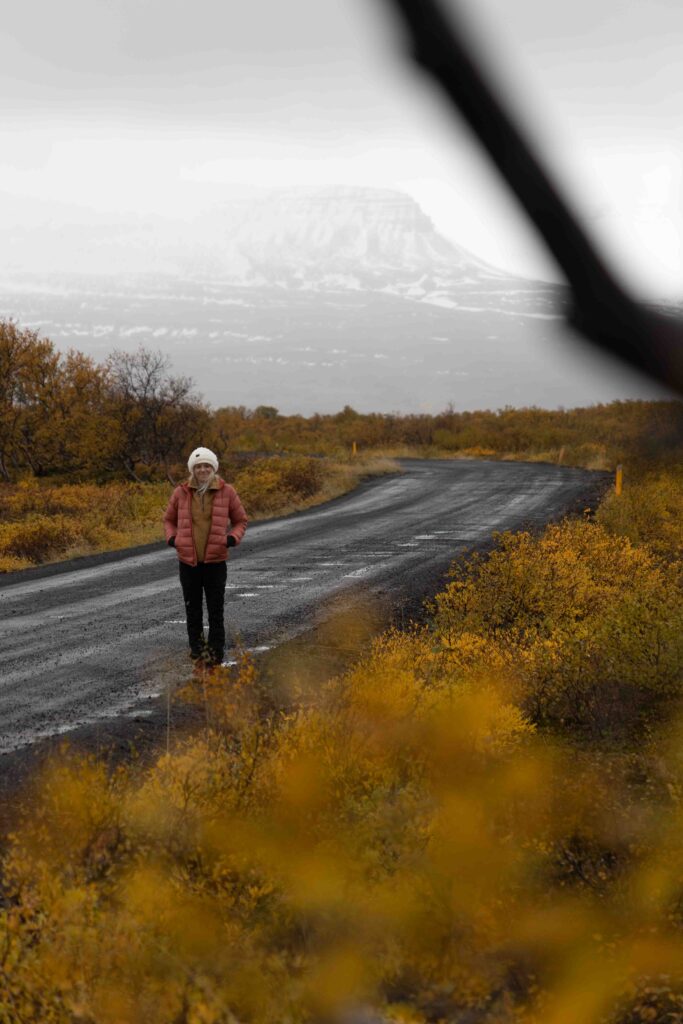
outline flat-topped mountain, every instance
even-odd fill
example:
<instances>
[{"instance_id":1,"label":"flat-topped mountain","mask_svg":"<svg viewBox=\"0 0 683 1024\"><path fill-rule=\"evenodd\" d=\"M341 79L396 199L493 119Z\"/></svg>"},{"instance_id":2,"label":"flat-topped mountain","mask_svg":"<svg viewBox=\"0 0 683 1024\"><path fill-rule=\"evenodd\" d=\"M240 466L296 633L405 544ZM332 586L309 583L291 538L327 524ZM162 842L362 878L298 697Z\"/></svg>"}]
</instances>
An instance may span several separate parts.
<instances>
[{"instance_id":1,"label":"flat-topped mountain","mask_svg":"<svg viewBox=\"0 0 683 1024\"><path fill-rule=\"evenodd\" d=\"M84 216L83 211L33 211L33 221L17 217L6 233L0 261L0 313L39 330L63 350L72 346L100 359L116 348L134 349L141 345L169 353L176 371L190 375L212 405L274 405L287 412L335 411L348 404L364 411L440 411L450 402L459 409L521 405L576 405L622 397L651 397L653 387L624 385L613 374L594 368L586 355L575 348L561 326L565 289L558 285L524 279L496 269L442 235L411 196L389 189L332 187L273 190L253 197L221 201L194 218Z\"/></svg>"},{"instance_id":2,"label":"flat-topped mountain","mask_svg":"<svg viewBox=\"0 0 683 1024\"><path fill-rule=\"evenodd\" d=\"M280 283L295 287L367 288L436 287L441 283L506 277L441 235L413 198L395 190L341 187L333 188L278 190L250 205L244 216L235 222L235 209L229 211L233 221L229 238L219 246L225 258L223 271L230 277L262 283ZM231 265L230 254L238 255L237 265Z\"/></svg>"},{"instance_id":3,"label":"flat-topped mountain","mask_svg":"<svg viewBox=\"0 0 683 1024\"><path fill-rule=\"evenodd\" d=\"M257 196L218 203L195 217L178 218L103 213L56 204L36 204L13 224L5 217L5 243L0 259L0 271L120 274L125 273L160 273L192 278L211 276L231 283L323 289L384 289L415 296L449 285L510 278L444 237L411 196L395 190L341 186L337 187L274 189Z\"/></svg>"}]
</instances>

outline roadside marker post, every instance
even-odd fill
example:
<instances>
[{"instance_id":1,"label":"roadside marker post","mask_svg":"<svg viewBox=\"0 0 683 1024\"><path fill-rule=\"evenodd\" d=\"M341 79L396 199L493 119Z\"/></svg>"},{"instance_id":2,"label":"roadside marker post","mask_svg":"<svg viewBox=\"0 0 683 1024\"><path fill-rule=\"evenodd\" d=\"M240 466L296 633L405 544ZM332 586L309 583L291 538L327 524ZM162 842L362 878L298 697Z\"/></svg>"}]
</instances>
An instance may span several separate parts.
<instances>
[{"instance_id":1,"label":"roadside marker post","mask_svg":"<svg viewBox=\"0 0 683 1024\"><path fill-rule=\"evenodd\" d=\"M618 464L616 468L615 481L615 492L618 497L622 494L623 482L623 472L622 465Z\"/></svg>"}]
</instances>

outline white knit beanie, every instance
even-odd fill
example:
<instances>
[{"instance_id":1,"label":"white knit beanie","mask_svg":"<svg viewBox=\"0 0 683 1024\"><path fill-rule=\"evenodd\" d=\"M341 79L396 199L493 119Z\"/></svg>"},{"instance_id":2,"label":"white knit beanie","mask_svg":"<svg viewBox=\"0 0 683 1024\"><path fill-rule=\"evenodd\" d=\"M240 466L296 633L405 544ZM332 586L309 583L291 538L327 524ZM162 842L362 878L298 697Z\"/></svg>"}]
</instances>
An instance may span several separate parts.
<instances>
[{"instance_id":1,"label":"white knit beanie","mask_svg":"<svg viewBox=\"0 0 683 1024\"><path fill-rule=\"evenodd\" d=\"M214 452L207 448L203 447L199 447L192 452L188 460L188 469L191 475L197 463L210 463L215 473L218 468L218 459Z\"/></svg>"}]
</instances>

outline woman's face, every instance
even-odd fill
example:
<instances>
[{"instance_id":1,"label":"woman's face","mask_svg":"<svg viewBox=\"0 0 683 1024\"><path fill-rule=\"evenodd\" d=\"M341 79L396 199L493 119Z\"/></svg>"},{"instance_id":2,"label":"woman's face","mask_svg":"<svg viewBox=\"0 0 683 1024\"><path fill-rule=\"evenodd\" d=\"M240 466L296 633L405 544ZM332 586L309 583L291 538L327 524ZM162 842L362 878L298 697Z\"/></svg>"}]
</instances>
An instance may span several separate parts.
<instances>
[{"instance_id":1,"label":"woman's face","mask_svg":"<svg viewBox=\"0 0 683 1024\"><path fill-rule=\"evenodd\" d=\"M211 476L213 472L212 466L208 463L204 462L200 462L195 465L193 472L197 480L200 485L206 482Z\"/></svg>"}]
</instances>

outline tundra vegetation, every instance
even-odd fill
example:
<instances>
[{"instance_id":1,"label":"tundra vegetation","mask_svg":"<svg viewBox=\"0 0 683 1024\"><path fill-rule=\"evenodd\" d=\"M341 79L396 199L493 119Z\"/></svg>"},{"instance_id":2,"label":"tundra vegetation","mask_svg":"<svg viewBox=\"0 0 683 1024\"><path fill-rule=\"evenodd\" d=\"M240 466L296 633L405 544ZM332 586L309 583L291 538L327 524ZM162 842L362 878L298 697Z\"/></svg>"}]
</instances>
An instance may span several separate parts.
<instances>
[{"instance_id":1,"label":"tundra vegetation","mask_svg":"<svg viewBox=\"0 0 683 1024\"><path fill-rule=\"evenodd\" d=\"M682 459L683 407L679 402L620 402L569 411L530 409L412 415L360 414L348 406L335 415L284 416L271 406L210 409L193 390L190 380L172 375L167 358L155 351L115 352L101 365L73 350L62 356L50 341L10 321L0 321L0 572L82 554L157 540L169 484L183 478L186 454L199 438L219 454L222 473L234 482L252 517L281 514L328 499L353 487L361 477L392 469L386 457L405 455L436 457L479 457L542 460L607 470L622 462L631 478L658 464L666 470ZM655 488L646 501L674 501L671 513L675 520L675 496L667 484ZM630 513L630 528L648 532L647 515L642 511L636 528L638 498ZM624 503L613 514L623 515Z\"/></svg>"}]
</instances>

